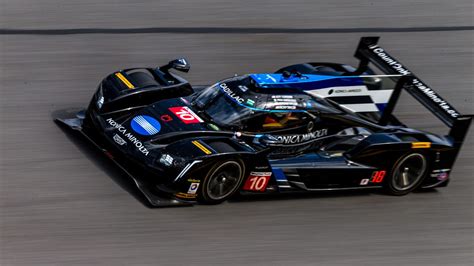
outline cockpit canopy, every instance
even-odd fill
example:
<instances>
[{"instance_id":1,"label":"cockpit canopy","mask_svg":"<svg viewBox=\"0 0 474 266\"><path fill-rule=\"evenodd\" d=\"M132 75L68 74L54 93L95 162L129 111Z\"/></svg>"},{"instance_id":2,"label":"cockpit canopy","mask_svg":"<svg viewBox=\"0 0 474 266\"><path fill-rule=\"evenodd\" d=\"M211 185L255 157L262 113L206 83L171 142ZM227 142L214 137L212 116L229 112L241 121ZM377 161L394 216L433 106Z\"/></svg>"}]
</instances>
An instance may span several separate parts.
<instances>
[{"instance_id":1,"label":"cockpit canopy","mask_svg":"<svg viewBox=\"0 0 474 266\"><path fill-rule=\"evenodd\" d=\"M281 130L291 127L307 124L311 116L315 118L319 112L330 113L340 113L341 111L323 99L314 97L300 90L293 88L270 88L260 85L256 79L256 75L245 75L224 80L209 87L202 91L193 101L193 106L205 114L215 123L222 127L234 126L249 131L262 131Z\"/></svg>"}]
</instances>

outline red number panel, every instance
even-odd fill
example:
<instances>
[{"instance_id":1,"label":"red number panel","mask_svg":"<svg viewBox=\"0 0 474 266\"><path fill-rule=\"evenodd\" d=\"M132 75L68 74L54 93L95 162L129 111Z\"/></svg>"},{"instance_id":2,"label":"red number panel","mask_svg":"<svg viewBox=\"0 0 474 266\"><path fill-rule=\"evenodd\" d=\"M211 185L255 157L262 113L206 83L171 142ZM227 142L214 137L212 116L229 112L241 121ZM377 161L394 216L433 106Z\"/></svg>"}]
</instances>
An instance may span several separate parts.
<instances>
[{"instance_id":1,"label":"red number panel","mask_svg":"<svg viewBox=\"0 0 474 266\"><path fill-rule=\"evenodd\" d=\"M383 180L385 176L386 172L387 171L382 170L380 171L374 171L373 173L370 181L373 183L382 183Z\"/></svg>"},{"instance_id":2,"label":"red number panel","mask_svg":"<svg viewBox=\"0 0 474 266\"><path fill-rule=\"evenodd\" d=\"M243 188L244 190L253 191L257 191L264 192L266 188L270 179L272 173L270 172L251 172L245 183Z\"/></svg>"},{"instance_id":3,"label":"red number panel","mask_svg":"<svg viewBox=\"0 0 474 266\"><path fill-rule=\"evenodd\" d=\"M202 123L203 121L200 117L195 114L192 110L185 106L181 107L170 107L169 110L177 117L186 124L189 124Z\"/></svg>"}]
</instances>

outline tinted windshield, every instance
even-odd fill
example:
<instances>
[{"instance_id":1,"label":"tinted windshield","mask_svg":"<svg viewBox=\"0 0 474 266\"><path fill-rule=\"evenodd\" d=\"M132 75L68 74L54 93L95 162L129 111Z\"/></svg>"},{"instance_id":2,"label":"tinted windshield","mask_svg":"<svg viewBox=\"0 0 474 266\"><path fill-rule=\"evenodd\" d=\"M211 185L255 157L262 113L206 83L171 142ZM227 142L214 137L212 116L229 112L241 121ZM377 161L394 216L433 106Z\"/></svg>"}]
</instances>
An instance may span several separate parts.
<instances>
[{"instance_id":1,"label":"tinted windshield","mask_svg":"<svg viewBox=\"0 0 474 266\"><path fill-rule=\"evenodd\" d=\"M232 125L236 126L240 126L242 121L254 113L253 109L250 109L238 104L230 98L225 95L219 88L219 84L217 84L204 90L196 99L194 103L197 108L209 116L212 121L220 126Z\"/></svg>"},{"instance_id":2,"label":"tinted windshield","mask_svg":"<svg viewBox=\"0 0 474 266\"><path fill-rule=\"evenodd\" d=\"M246 90L246 88L242 81L242 77L227 79L225 83L218 83L203 90L193 102L196 108L208 115L214 122L220 126L232 125L235 126L240 126L244 120L245 120L257 111L243 105L243 97L237 95L227 90L227 84L237 85L242 88L240 90ZM248 100L251 104L251 96L247 94ZM254 98L258 98L256 94Z\"/></svg>"}]
</instances>

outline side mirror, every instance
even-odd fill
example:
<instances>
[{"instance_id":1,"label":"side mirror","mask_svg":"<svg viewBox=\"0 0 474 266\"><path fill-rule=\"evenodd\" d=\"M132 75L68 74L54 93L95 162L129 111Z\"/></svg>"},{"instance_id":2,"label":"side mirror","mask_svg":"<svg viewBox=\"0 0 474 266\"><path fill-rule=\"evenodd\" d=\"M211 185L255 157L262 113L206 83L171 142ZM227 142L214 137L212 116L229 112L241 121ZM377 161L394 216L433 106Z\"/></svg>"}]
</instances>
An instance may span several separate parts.
<instances>
[{"instance_id":1,"label":"side mirror","mask_svg":"<svg viewBox=\"0 0 474 266\"><path fill-rule=\"evenodd\" d=\"M187 73L190 69L190 65L185 58L181 58L170 61L168 64L168 68L172 68L177 70L183 72Z\"/></svg>"}]
</instances>

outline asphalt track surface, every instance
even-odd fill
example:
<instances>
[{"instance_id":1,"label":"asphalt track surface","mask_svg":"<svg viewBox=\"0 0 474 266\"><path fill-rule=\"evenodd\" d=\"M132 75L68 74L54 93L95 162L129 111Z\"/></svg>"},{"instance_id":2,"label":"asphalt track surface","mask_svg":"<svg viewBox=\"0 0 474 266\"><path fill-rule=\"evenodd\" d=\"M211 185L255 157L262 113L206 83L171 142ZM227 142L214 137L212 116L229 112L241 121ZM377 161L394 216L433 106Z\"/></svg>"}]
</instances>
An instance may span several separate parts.
<instances>
[{"instance_id":1,"label":"asphalt track surface","mask_svg":"<svg viewBox=\"0 0 474 266\"><path fill-rule=\"evenodd\" d=\"M273 0L260 2L180 1L65 1L1 0L0 5L0 142L1 146L0 191L0 265L7 265L243 265L472 265L474 254L473 209L473 129L468 136L452 174L452 182L447 188L400 197L387 196L376 193L326 193L307 196L235 200L221 205L158 209L148 208L132 183L101 156L52 122L54 111L85 106L101 78L116 69L140 66L156 66L183 55L192 63L191 72L185 76L194 84L206 84L237 73L273 71L284 65L309 61L356 62L352 55L359 38L364 35L379 35L383 46L463 113L473 113L473 1L326 1L322 2ZM407 124L439 132L447 132L409 97L403 96L397 112ZM78 29L120 29L113 32L77 32ZM150 28L155 30L147 32L132 32Z\"/></svg>"}]
</instances>

